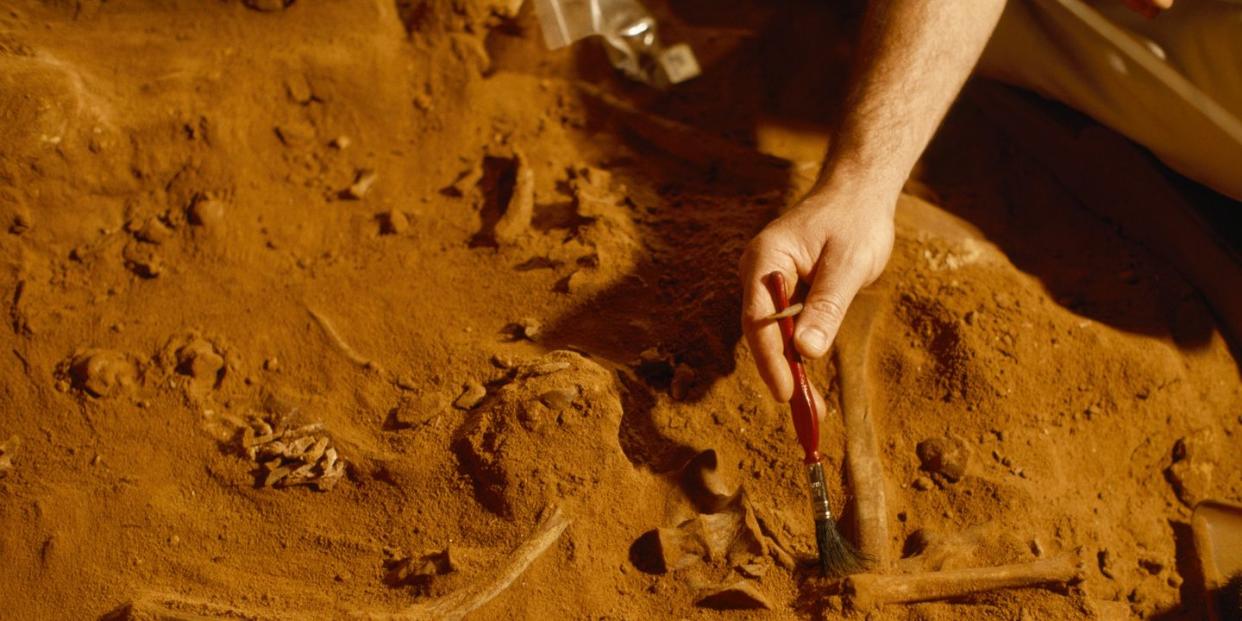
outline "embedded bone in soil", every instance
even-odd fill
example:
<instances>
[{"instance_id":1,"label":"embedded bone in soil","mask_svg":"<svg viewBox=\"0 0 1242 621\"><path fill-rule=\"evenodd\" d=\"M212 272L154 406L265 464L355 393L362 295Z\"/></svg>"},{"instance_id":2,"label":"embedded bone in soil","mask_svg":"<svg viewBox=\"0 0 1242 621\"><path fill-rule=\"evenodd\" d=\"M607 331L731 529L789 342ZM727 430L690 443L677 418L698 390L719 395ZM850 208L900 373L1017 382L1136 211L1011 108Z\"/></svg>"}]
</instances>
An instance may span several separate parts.
<instances>
[{"instance_id":1,"label":"embedded bone in soil","mask_svg":"<svg viewBox=\"0 0 1242 621\"><path fill-rule=\"evenodd\" d=\"M494 576L444 596L416 604L396 613L362 612L366 616L373 619L436 619L446 621L457 621L490 601L506 589L525 572L530 565L555 543L571 522L558 508L545 509L544 514L531 536L517 548Z\"/></svg>"},{"instance_id":2,"label":"embedded bone in soil","mask_svg":"<svg viewBox=\"0 0 1242 621\"><path fill-rule=\"evenodd\" d=\"M772 545L759 526L757 518L744 493L740 493L721 512L698 514L671 527L661 527L654 531L654 541L658 558L658 569L666 572L684 568L705 561L709 562L727 560L733 565L746 563L770 553Z\"/></svg>"},{"instance_id":3,"label":"embedded bone in soil","mask_svg":"<svg viewBox=\"0 0 1242 621\"><path fill-rule=\"evenodd\" d=\"M952 599L994 590L1068 584L1082 579L1082 571L1079 562L1070 555L1024 563L999 566L902 575L856 574L846 579L844 589L850 604L857 609L866 609L891 603L908 603Z\"/></svg>"},{"instance_id":4,"label":"embedded bone in soil","mask_svg":"<svg viewBox=\"0 0 1242 621\"><path fill-rule=\"evenodd\" d=\"M206 601L165 594L150 594L126 604L101 618L104 621L205 621L221 619L244 619L252 621L290 621L298 615L283 616L271 614L267 612L218 604Z\"/></svg>"},{"instance_id":5,"label":"embedded bone in soil","mask_svg":"<svg viewBox=\"0 0 1242 621\"><path fill-rule=\"evenodd\" d=\"M836 340L835 362L838 370L847 443L846 458L851 484L856 493L855 502L861 551L880 569L888 565L888 533L885 482L875 426L875 418L870 409L866 363L868 356L873 321L880 300L874 293L862 292L856 298Z\"/></svg>"},{"instance_id":6,"label":"embedded bone in soil","mask_svg":"<svg viewBox=\"0 0 1242 621\"><path fill-rule=\"evenodd\" d=\"M287 487L299 485L310 485L321 491L331 490L344 474L345 460L340 458L338 452L327 435L314 435L323 428L321 422L292 429L273 430L267 422L259 420L243 431L242 446L251 460L261 464L264 471L263 487Z\"/></svg>"},{"instance_id":7,"label":"embedded bone in soil","mask_svg":"<svg viewBox=\"0 0 1242 621\"><path fill-rule=\"evenodd\" d=\"M739 580L731 584L709 590L696 602L697 606L721 610L760 609L772 609L771 603L750 580Z\"/></svg>"},{"instance_id":8,"label":"embedded bone in soil","mask_svg":"<svg viewBox=\"0 0 1242 621\"><path fill-rule=\"evenodd\" d=\"M334 346L352 362L366 369L382 370L377 363L361 355L343 340L329 319L325 316L313 309L308 309L308 311L332 342Z\"/></svg>"}]
</instances>

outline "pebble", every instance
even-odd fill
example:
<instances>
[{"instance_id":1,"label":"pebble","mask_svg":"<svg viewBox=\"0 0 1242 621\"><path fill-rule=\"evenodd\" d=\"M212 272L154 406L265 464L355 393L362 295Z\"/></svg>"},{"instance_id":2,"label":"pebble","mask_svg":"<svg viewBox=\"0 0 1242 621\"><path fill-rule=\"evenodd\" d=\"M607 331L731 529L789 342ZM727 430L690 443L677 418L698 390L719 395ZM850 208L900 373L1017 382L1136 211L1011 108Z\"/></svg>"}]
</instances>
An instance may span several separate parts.
<instances>
[{"instance_id":1,"label":"pebble","mask_svg":"<svg viewBox=\"0 0 1242 621\"><path fill-rule=\"evenodd\" d=\"M158 276L165 270L162 259L155 251L151 245L131 242L122 250L122 255L127 267L137 275L144 278L154 278Z\"/></svg>"},{"instance_id":2,"label":"pebble","mask_svg":"<svg viewBox=\"0 0 1242 621\"><path fill-rule=\"evenodd\" d=\"M285 146L298 148L312 145L315 141L315 127L306 121L299 120L295 120L290 122L279 125L275 129L277 136Z\"/></svg>"},{"instance_id":3,"label":"pebble","mask_svg":"<svg viewBox=\"0 0 1242 621\"><path fill-rule=\"evenodd\" d=\"M571 406L579 393L576 387L572 390L568 389L556 389L547 391L540 396L540 401L549 408L555 410L562 410Z\"/></svg>"},{"instance_id":4,"label":"pebble","mask_svg":"<svg viewBox=\"0 0 1242 621\"><path fill-rule=\"evenodd\" d=\"M225 362L223 357L217 352L212 344L205 340L198 339L184 346L177 351L178 371L193 378L194 383L214 385L219 378L219 373L224 367Z\"/></svg>"},{"instance_id":5,"label":"pebble","mask_svg":"<svg viewBox=\"0 0 1242 621\"><path fill-rule=\"evenodd\" d=\"M4 477L8 471L13 468L12 458L20 445L20 438L16 435L12 435L4 443L0 443L0 478Z\"/></svg>"},{"instance_id":6,"label":"pebble","mask_svg":"<svg viewBox=\"0 0 1242 621\"><path fill-rule=\"evenodd\" d=\"M1097 559L1100 571L1103 576L1110 579L1114 579L1115 577L1113 570L1112 556L1110 551L1107 549L1103 549L1098 552Z\"/></svg>"},{"instance_id":7,"label":"pebble","mask_svg":"<svg viewBox=\"0 0 1242 621\"><path fill-rule=\"evenodd\" d=\"M953 437L927 439L919 443L916 450L923 470L942 475L951 482L959 481L965 473L968 464L969 450L961 440Z\"/></svg>"},{"instance_id":8,"label":"pebble","mask_svg":"<svg viewBox=\"0 0 1242 621\"><path fill-rule=\"evenodd\" d=\"M1209 455L1200 455L1199 446L1208 443L1206 439L1193 437L1179 439L1172 448L1173 462L1166 471L1169 479L1179 500L1188 507L1193 507L1200 501L1210 496L1214 468L1212 456L1208 450Z\"/></svg>"},{"instance_id":9,"label":"pebble","mask_svg":"<svg viewBox=\"0 0 1242 621\"><path fill-rule=\"evenodd\" d=\"M912 486L915 490L922 491L930 490L934 485L931 479L925 476L919 476L913 481Z\"/></svg>"},{"instance_id":10,"label":"pebble","mask_svg":"<svg viewBox=\"0 0 1242 621\"><path fill-rule=\"evenodd\" d=\"M313 93L310 85L305 76L299 73L295 73L286 78L285 84L286 90L291 100L300 104L308 104L313 98Z\"/></svg>"},{"instance_id":11,"label":"pebble","mask_svg":"<svg viewBox=\"0 0 1242 621\"><path fill-rule=\"evenodd\" d=\"M70 363L69 373L74 385L95 397L111 397L128 390L137 380L137 368L124 354L110 350L92 349L80 352L74 356Z\"/></svg>"},{"instance_id":12,"label":"pebble","mask_svg":"<svg viewBox=\"0 0 1242 621\"><path fill-rule=\"evenodd\" d=\"M525 317L515 323L517 330L517 336L533 341L537 341L542 334L543 327L541 322L535 318Z\"/></svg>"},{"instance_id":13,"label":"pebble","mask_svg":"<svg viewBox=\"0 0 1242 621\"><path fill-rule=\"evenodd\" d=\"M191 205L189 212L190 222L195 225L211 228L217 226L223 221L225 213L225 207L223 202L217 199L207 198L198 198Z\"/></svg>"},{"instance_id":14,"label":"pebble","mask_svg":"<svg viewBox=\"0 0 1242 621\"><path fill-rule=\"evenodd\" d=\"M357 172L354 182L344 192L345 196L350 199L359 200L363 199L370 191L378 178L377 172L370 169L362 169Z\"/></svg>"},{"instance_id":15,"label":"pebble","mask_svg":"<svg viewBox=\"0 0 1242 621\"><path fill-rule=\"evenodd\" d=\"M468 410L472 409L480 403L486 397L487 391L480 383L474 380L470 380L463 385L463 391L452 404L461 410Z\"/></svg>"},{"instance_id":16,"label":"pebble","mask_svg":"<svg viewBox=\"0 0 1242 621\"><path fill-rule=\"evenodd\" d=\"M409 219L403 212L394 209L381 214L380 218L381 226L381 233L390 235L395 234L401 234L408 230L410 224Z\"/></svg>"},{"instance_id":17,"label":"pebble","mask_svg":"<svg viewBox=\"0 0 1242 621\"><path fill-rule=\"evenodd\" d=\"M173 232L162 222L157 218L152 217L139 227L134 233L137 238L143 241L158 245L169 239Z\"/></svg>"}]
</instances>

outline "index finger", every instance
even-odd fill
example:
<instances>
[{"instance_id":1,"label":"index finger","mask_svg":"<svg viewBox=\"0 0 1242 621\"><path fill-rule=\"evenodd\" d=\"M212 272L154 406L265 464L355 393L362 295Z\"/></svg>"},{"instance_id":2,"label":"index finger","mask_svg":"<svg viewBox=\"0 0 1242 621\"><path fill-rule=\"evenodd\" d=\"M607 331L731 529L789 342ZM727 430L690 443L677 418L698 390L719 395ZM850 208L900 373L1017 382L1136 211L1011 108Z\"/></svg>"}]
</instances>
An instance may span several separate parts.
<instances>
[{"instance_id":1,"label":"index finger","mask_svg":"<svg viewBox=\"0 0 1242 621\"><path fill-rule=\"evenodd\" d=\"M784 355L784 343L776 322L768 318L777 310L762 280L765 275L777 270L785 276L787 287L797 282L796 271L791 268L784 269L769 265L760 267L755 260L748 260L743 267L743 281L742 328L760 375L776 399L787 403L793 395L793 379Z\"/></svg>"}]
</instances>

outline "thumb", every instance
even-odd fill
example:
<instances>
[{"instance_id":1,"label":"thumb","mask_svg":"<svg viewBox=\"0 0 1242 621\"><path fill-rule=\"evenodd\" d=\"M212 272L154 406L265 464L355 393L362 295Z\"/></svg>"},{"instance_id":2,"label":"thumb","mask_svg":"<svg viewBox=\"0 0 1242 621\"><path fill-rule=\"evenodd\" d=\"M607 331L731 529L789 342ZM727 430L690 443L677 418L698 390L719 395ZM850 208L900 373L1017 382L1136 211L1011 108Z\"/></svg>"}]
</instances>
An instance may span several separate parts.
<instances>
[{"instance_id":1,"label":"thumb","mask_svg":"<svg viewBox=\"0 0 1242 621\"><path fill-rule=\"evenodd\" d=\"M810 291L805 300L803 310L797 320L795 342L800 353L809 358L819 358L827 352L839 329L849 305L864 283L860 271L838 261L831 261L825 253L814 275Z\"/></svg>"}]
</instances>

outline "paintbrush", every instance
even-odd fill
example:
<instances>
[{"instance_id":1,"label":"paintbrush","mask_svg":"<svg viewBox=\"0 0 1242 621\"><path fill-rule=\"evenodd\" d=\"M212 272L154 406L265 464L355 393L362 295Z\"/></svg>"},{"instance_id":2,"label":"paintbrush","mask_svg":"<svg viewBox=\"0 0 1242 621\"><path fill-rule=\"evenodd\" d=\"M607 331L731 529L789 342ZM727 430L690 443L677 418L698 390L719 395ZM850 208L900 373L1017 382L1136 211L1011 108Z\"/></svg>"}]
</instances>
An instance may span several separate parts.
<instances>
[{"instance_id":1,"label":"paintbrush","mask_svg":"<svg viewBox=\"0 0 1242 621\"><path fill-rule=\"evenodd\" d=\"M819 438L819 418L811 387L794 341L794 308L790 307L784 279L780 272L772 272L764 280L777 312L772 316L778 323L782 336L784 353L793 377L794 389L790 404L796 434L804 452L804 462L807 466L813 504L819 565L823 576L841 576L859 571L865 567L866 559L852 544L841 535L831 513L821 458L818 450Z\"/></svg>"}]
</instances>

